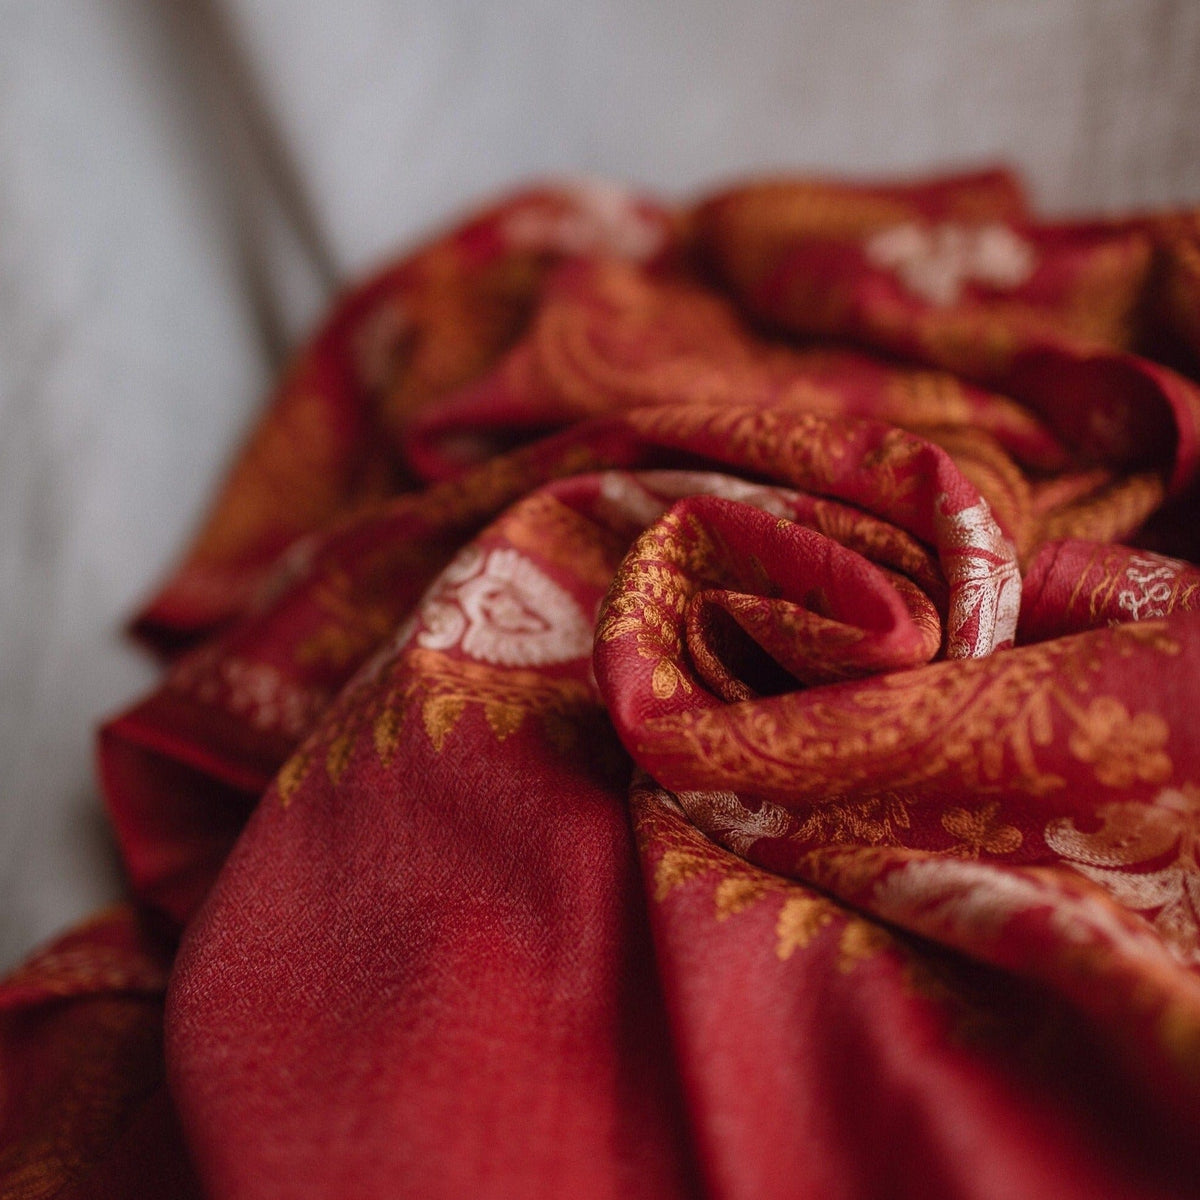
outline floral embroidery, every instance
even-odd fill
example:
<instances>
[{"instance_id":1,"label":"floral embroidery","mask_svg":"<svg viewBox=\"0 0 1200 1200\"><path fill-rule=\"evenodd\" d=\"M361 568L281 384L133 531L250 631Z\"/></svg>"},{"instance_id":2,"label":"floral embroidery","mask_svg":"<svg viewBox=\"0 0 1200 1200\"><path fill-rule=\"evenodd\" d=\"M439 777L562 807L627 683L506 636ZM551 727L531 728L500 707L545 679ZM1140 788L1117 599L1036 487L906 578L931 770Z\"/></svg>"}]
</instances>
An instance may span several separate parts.
<instances>
[{"instance_id":1,"label":"floral embroidery","mask_svg":"<svg viewBox=\"0 0 1200 1200\"><path fill-rule=\"evenodd\" d=\"M617 471L603 472L600 477L601 512L610 519L622 524L631 521L643 528L662 516L673 501L696 495L711 495L748 504L781 518L792 517L798 494L783 488L770 487L714 472L659 470L634 473Z\"/></svg>"},{"instance_id":2,"label":"floral embroidery","mask_svg":"<svg viewBox=\"0 0 1200 1200\"><path fill-rule=\"evenodd\" d=\"M682 655L681 620L693 589L693 579L716 554L709 537L693 515L670 512L639 538L616 574L596 634L598 641L608 642L634 633L639 656L655 663L651 678L651 689L656 699L669 699L678 692L691 693L694 688L678 665Z\"/></svg>"},{"instance_id":3,"label":"floral embroidery","mask_svg":"<svg viewBox=\"0 0 1200 1200\"><path fill-rule=\"evenodd\" d=\"M1119 608L1136 620L1164 616L1171 610L1171 603L1176 581L1183 564L1168 558L1132 555L1123 575L1129 585L1118 593L1117 601Z\"/></svg>"},{"instance_id":4,"label":"floral embroidery","mask_svg":"<svg viewBox=\"0 0 1200 1200\"><path fill-rule=\"evenodd\" d=\"M1098 903L1089 885L1073 886L1070 881L1045 870L1007 868L957 858L930 856L911 860L885 875L874 888L871 907L883 917L920 934L945 939L950 945L979 948L998 941L1010 923L1019 917L1042 912L1059 937L1075 945L1102 948L1128 958L1161 964L1170 961L1159 938L1139 919L1110 904Z\"/></svg>"},{"instance_id":5,"label":"floral embroidery","mask_svg":"<svg viewBox=\"0 0 1200 1200\"><path fill-rule=\"evenodd\" d=\"M690 821L739 855L746 855L760 838L777 838L785 835L792 823L788 811L766 802L756 811L746 807L734 792L701 792L685 790L675 793L678 803Z\"/></svg>"},{"instance_id":6,"label":"floral embroidery","mask_svg":"<svg viewBox=\"0 0 1200 1200\"><path fill-rule=\"evenodd\" d=\"M508 511L493 528L495 535L516 549L535 556L559 578L573 579L600 593L607 589L628 547L628 538L617 533L606 523L561 501L547 488L531 494Z\"/></svg>"},{"instance_id":7,"label":"floral embroidery","mask_svg":"<svg viewBox=\"0 0 1200 1200\"><path fill-rule=\"evenodd\" d=\"M806 948L821 931L833 921L836 908L828 899L815 894L788 897L782 905L776 925L777 955L781 960L789 959L795 950Z\"/></svg>"},{"instance_id":8,"label":"floral embroidery","mask_svg":"<svg viewBox=\"0 0 1200 1200\"><path fill-rule=\"evenodd\" d=\"M1043 883L1027 873L1019 873L949 857L930 856L911 860L885 875L873 888L873 907L883 917L924 933L944 936L953 943L994 942L1009 922L1020 913L1050 906L1054 894Z\"/></svg>"},{"instance_id":9,"label":"floral embroidery","mask_svg":"<svg viewBox=\"0 0 1200 1200\"><path fill-rule=\"evenodd\" d=\"M305 743L286 763L275 780L281 806L288 807L316 764L323 763L328 780L337 784L366 730L379 760L387 766L394 760L406 728L416 719L433 749L440 753L470 706L477 706L498 743L521 731L529 717L540 718L541 732L550 748L566 753L577 753L584 739L595 750L596 731L583 719L598 710L592 688L575 678L555 677L531 670L500 668L420 647L408 641L393 662L393 649L385 648L341 694L323 722L323 738Z\"/></svg>"},{"instance_id":10,"label":"floral embroidery","mask_svg":"<svg viewBox=\"0 0 1200 1200\"><path fill-rule=\"evenodd\" d=\"M1092 833L1080 831L1070 817L1049 822L1043 834L1047 846L1104 888L1121 904L1148 917L1167 945L1187 964L1200 964L1200 788L1190 784L1180 789L1163 789L1151 804L1117 802L1101 806L1097 813L1102 825ZM1170 856L1165 865L1136 871L1138 865L1161 861Z\"/></svg>"},{"instance_id":11,"label":"floral embroidery","mask_svg":"<svg viewBox=\"0 0 1200 1200\"><path fill-rule=\"evenodd\" d=\"M630 792L635 827L643 855L654 855L654 899L661 902L677 888L706 875L717 875L713 898L715 919L723 922L770 898L782 898L775 925L775 955L781 962L811 945L827 928L837 928L837 970L849 974L861 963L898 945L888 932L872 920L853 914L834 900L797 881L775 875L748 862L706 837L689 819L691 812L718 812L726 830L726 841L750 848L764 830L777 829L788 820L786 812L766 804L755 814L733 794L670 793L643 776Z\"/></svg>"},{"instance_id":12,"label":"floral embroidery","mask_svg":"<svg viewBox=\"0 0 1200 1200\"><path fill-rule=\"evenodd\" d=\"M977 858L983 853L998 855L1011 853L1020 848L1024 837L1016 826L998 823L997 816L999 809L999 802L991 802L972 812L960 807L949 809L942 815L941 824L946 831L963 843L957 852L968 857Z\"/></svg>"},{"instance_id":13,"label":"floral embroidery","mask_svg":"<svg viewBox=\"0 0 1200 1200\"><path fill-rule=\"evenodd\" d=\"M839 892L849 889L851 901L910 931L1005 966L1042 977L1075 1002L1114 1023L1114 1033L1143 1046L1132 1026L1141 1024L1170 1057L1194 1067L1200 1047L1200 980L1180 967L1180 954L1190 955L1193 943L1163 940L1174 935L1175 912L1158 927L1116 901L1092 879L1049 868L1003 868L962 859L927 856L887 861L884 851L872 851L869 856L832 853L809 856L804 865L823 886ZM1112 854L1083 848L1075 828L1066 822L1051 827L1051 835L1084 858ZM1053 938L1053 949L1047 949L1046 936ZM1194 896L1185 901L1194 910Z\"/></svg>"},{"instance_id":14,"label":"floral embroidery","mask_svg":"<svg viewBox=\"0 0 1200 1200\"><path fill-rule=\"evenodd\" d=\"M420 555L402 551L376 557L376 561L358 564L354 573L335 567L328 567L312 589L312 601L326 616L325 622L296 645L295 658L301 666L344 672L354 664L362 662L395 628L397 620L410 606L411 598L403 587L396 587L396 579L429 571L428 563Z\"/></svg>"},{"instance_id":15,"label":"floral embroidery","mask_svg":"<svg viewBox=\"0 0 1200 1200\"><path fill-rule=\"evenodd\" d=\"M533 671L495 669L425 649L412 648L405 659L404 683L390 695L373 727L376 750L385 762L390 761L398 741L399 733L410 711L418 712L431 745L439 752L469 705L478 704L496 739L502 742L520 729L529 714L541 715L548 740L562 744L573 740L569 716L594 705L589 687L576 680L552 678Z\"/></svg>"},{"instance_id":16,"label":"floral embroidery","mask_svg":"<svg viewBox=\"0 0 1200 1200\"><path fill-rule=\"evenodd\" d=\"M329 703L330 695L322 689L301 686L275 666L234 656L221 657L206 650L182 659L168 676L168 685L175 690L189 694L204 704L219 706L247 720L253 728L266 733L279 733L291 739L300 737Z\"/></svg>"},{"instance_id":17,"label":"floral embroidery","mask_svg":"<svg viewBox=\"0 0 1200 1200\"><path fill-rule=\"evenodd\" d=\"M893 790L857 799L848 798L828 801L813 805L791 837L794 841L815 846L852 842L868 846L902 844L901 833L911 828L910 807L913 799Z\"/></svg>"},{"instance_id":18,"label":"floral embroidery","mask_svg":"<svg viewBox=\"0 0 1200 1200\"><path fill-rule=\"evenodd\" d=\"M948 579L957 589L959 600L951 625L948 652L949 657L983 656L1011 642L1015 635L1021 595L1021 579L1012 546L1000 531L985 500L954 513L947 512L947 497L941 495L936 506L936 520Z\"/></svg>"},{"instance_id":19,"label":"floral embroidery","mask_svg":"<svg viewBox=\"0 0 1200 1200\"><path fill-rule=\"evenodd\" d=\"M494 549L487 554L471 545L442 574L440 587L426 600L420 615L424 627L416 642L425 649L444 650L457 646L476 661L507 666L539 666L572 661L586 656L592 648L592 624L571 596L513 548Z\"/></svg>"},{"instance_id":20,"label":"floral embroidery","mask_svg":"<svg viewBox=\"0 0 1200 1200\"><path fill-rule=\"evenodd\" d=\"M909 291L937 307L948 306L958 301L966 284L974 282L996 289L1013 289L1025 283L1035 271L1036 259L1032 246L1005 225L996 223L972 226L948 222L932 226L906 222L877 232L865 244L865 255L872 265L894 271Z\"/></svg>"},{"instance_id":21,"label":"floral embroidery","mask_svg":"<svg viewBox=\"0 0 1200 1200\"><path fill-rule=\"evenodd\" d=\"M1085 709L1078 697L1087 695L1108 654L1178 654L1180 648L1160 622L1129 623L1087 637L1038 643L986 658L935 664L840 687L827 693L794 692L743 705L694 709L647 719L639 732L639 753L654 756L669 785L740 789L789 804L841 802L846 795L885 776L897 793L940 780L974 790L992 788L1002 780L1006 789L1044 796L1065 786L1065 777L1040 760L1040 749L1054 745L1056 719L1072 721L1075 745L1114 777L1165 782L1172 765L1163 750L1165 723L1151 713L1133 719L1103 703ZM1124 749L1112 754L1109 735L1122 739ZM1142 756L1135 764L1122 757L1131 750Z\"/></svg>"},{"instance_id":22,"label":"floral embroidery","mask_svg":"<svg viewBox=\"0 0 1200 1200\"><path fill-rule=\"evenodd\" d=\"M527 205L517 209L504 220L502 233L514 247L539 250L548 248L563 254L574 255L605 253L628 259L643 260L653 257L665 244L667 231L663 223L644 212L630 191L604 181L582 180L565 191L567 203Z\"/></svg>"},{"instance_id":23,"label":"floral embroidery","mask_svg":"<svg viewBox=\"0 0 1200 1200\"><path fill-rule=\"evenodd\" d=\"M1171 761L1163 750L1169 734L1168 724L1157 714L1143 712L1131 717L1124 705L1114 697L1104 696L1092 700L1087 709L1076 717L1076 727L1071 733L1068 744L1073 755L1092 766L1098 781L1112 787L1127 787L1139 780L1154 783L1164 783L1171 773Z\"/></svg>"},{"instance_id":24,"label":"floral embroidery","mask_svg":"<svg viewBox=\"0 0 1200 1200\"><path fill-rule=\"evenodd\" d=\"M672 442L678 439L712 444L744 460L748 469L786 474L790 482L863 505L869 512L909 508L911 517L923 474L939 466L930 456L945 453L898 429L889 430L869 449L861 442L862 430L849 431L839 423L805 413L700 404L639 409L629 413L629 423L647 436ZM1020 596L1020 578L1013 546L1001 532L985 500L951 512L948 494L939 495L930 515L951 590L949 657L983 656L1012 642ZM869 492L860 495L864 476L870 479Z\"/></svg>"},{"instance_id":25,"label":"floral embroidery","mask_svg":"<svg viewBox=\"0 0 1200 1200\"><path fill-rule=\"evenodd\" d=\"M599 514L615 525L625 525L630 522L640 530L661 516L667 510L667 502L646 487L640 478L628 472L606 471L600 475L600 496L596 507Z\"/></svg>"}]
</instances>

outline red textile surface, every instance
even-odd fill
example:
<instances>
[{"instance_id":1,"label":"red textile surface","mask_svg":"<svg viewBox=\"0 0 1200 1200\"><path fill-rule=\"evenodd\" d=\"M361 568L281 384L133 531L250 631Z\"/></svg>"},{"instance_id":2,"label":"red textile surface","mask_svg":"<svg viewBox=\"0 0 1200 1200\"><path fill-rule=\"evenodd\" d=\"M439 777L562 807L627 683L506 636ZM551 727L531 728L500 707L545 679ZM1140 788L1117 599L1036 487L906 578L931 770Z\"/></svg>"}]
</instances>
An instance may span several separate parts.
<instances>
[{"instance_id":1,"label":"red textile surface","mask_svg":"<svg viewBox=\"0 0 1200 1200\"><path fill-rule=\"evenodd\" d=\"M1200 222L1190 214L1040 225L1003 171L897 187L786 180L744 185L677 211L606 188L537 188L501 203L344 296L287 373L194 547L135 627L169 659L163 686L101 731L99 769L135 901L38 955L0 986L4 1195L286 1196L1147 1197L1195 1195L1200 1111L1200 581L1197 497Z\"/></svg>"}]
</instances>

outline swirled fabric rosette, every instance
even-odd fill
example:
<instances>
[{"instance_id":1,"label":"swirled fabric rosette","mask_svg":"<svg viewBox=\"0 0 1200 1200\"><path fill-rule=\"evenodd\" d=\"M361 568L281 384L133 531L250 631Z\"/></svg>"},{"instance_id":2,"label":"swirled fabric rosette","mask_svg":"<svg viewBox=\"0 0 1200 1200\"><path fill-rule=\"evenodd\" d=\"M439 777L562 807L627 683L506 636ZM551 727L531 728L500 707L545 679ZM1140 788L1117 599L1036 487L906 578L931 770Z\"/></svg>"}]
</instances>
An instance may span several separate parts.
<instances>
[{"instance_id":1,"label":"swirled fabric rosette","mask_svg":"<svg viewBox=\"0 0 1200 1200\"><path fill-rule=\"evenodd\" d=\"M1000 171L886 187L788 179L750 183L675 209L601 185L535 188L500 202L345 294L288 370L194 545L134 627L166 660L162 686L102 729L98 764L132 899L37 954L0 987L5 1069L0 1177L9 1195L292 1197L1165 1197L1194 1195L1200 1162L1200 554L1197 467L1200 241L1195 213L1047 225L1030 214L1014 178Z\"/></svg>"}]
</instances>

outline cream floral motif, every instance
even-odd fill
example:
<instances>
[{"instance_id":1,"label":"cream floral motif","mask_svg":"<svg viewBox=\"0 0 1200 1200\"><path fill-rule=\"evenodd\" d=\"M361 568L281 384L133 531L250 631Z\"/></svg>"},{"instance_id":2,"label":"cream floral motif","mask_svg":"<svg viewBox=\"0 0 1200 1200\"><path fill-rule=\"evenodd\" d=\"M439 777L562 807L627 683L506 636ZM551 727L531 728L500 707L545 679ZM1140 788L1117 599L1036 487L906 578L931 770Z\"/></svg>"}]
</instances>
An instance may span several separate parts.
<instances>
[{"instance_id":1,"label":"cream floral motif","mask_svg":"<svg viewBox=\"0 0 1200 1200\"><path fill-rule=\"evenodd\" d=\"M486 552L471 545L446 570L420 610L421 629L416 642L424 649L442 651L458 645L467 656L485 663L522 667L563 663L586 657L591 652L593 624L568 592L546 576L533 562L509 547Z\"/></svg>"},{"instance_id":2,"label":"cream floral motif","mask_svg":"<svg viewBox=\"0 0 1200 1200\"><path fill-rule=\"evenodd\" d=\"M1107 951L1151 967L1172 969L1176 961L1155 931L1136 915L1123 912L1097 895L1075 888L1044 871L1006 868L959 858L926 858L910 862L887 874L874 888L871 907L876 914L914 932L970 950L999 939L1014 918L1038 912L1044 913L1051 928L1066 942L1081 947L1102 947Z\"/></svg>"},{"instance_id":3,"label":"cream floral motif","mask_svg":"<svg viewBox=\"0 0 1200 1200\"><path fill-rule=\"evenodd\" d=\"M793 516L794 508L790 502L796 494L786 489L764 486L716 472L658 470L641 472L636 475L621 471L605 471L600 478L602 500L610 512L646 526L663 515L674 501L694 495L711 495L748 504L781 518Z\"/></svg>"},{"instance_id":4,"label":"cream floral motif","mask_svg":"<svg viewBox=\"0 0 1200 1200\"><path fill-rule=\"evenodd\" d=\"M651 492L631 473L619 471L606 471L600 475L600 503L598 507L602 515L619 523L629 522L642 527L649 525L666 511L667 504L660 496Z\"/></svg>"},{"instance_id":5,"label":"cream floral motif","mask_svg":"<svg viewBox=\"0 0 1200 1200\"><path fill-rule=\"evenodd\" d=\"M679 805L691 823L708 835L740 855L746 855L757 841L763 838L779 838L786 835L792 823L787 810L765 801L757 812L745 806L735 793L722 791L706 792L684 790L674 793Z\"/></svg>"},{"instance_id":6,"label":"cream floral motif","mask_svg":"<svg viewBox=\"0 0 1200 1200\"><path fill-rule=\"evenodd\" d=\"M691 823L691 815L707 809L723 814L715 823L732 821L741 830L735 836L748 850L758 836L769 836L780 829L788 814L769 804L752 814L733 793L671 793L657 786L648 776L640 773L629 794L641 852L654 856L654 899L662 901L679 887L708 874L718 877L712 894L715 919L721 923L772 899L781 901L775 923L775 955L782 962L813 944L828 928L836 931L836 961L839 972L851 973L862 963L896 947L893 939L881 926L857 916L800 881L773 874L729 853Z\"/></svg>"},{"instance_id":7,"label":"cream floral motif","mask_svg":"<svg viewBox=\"0 0 1200 1200\"><path fill-rule=\"evenodd\" d=\"M272 665L236 657L221 658L206 651L181 660L168 677L168 687L192 695L204 704L220 706L244 718L257 730L297 738L304 734L331 699L323 689L302 687Z\"/></svg>"},{"instance_id":8,"label":"cream floral motif","mask_svg":"<svg viewBox=\"0 0 1200 1200\"><path fill-rule=\"evenodd\" d=\"M1103 887L1118 903L1147 917L1166 943L1183 963L1200 965L1200 788L1189 786L1161 790L1151 805L1119 802L1101 806L1097 813L1102 823L1094 832L1081 832L1069 817L1049 822L1043 836L1048 846L1083 874ZM1145 869L1144 864L1162 862L1166 864Z\"/></svg>"},{"instance_id":9,"label":"cream floral motif","mask_svg":"<svg viewBox=\"0 0 1200 1200\"><path fill-rule=\"evenodd\" d=\"M1163 616L1170 612L1170 603L1182 564L1176 560L1158 556L1132 555L1123 574L1127 585L1118 593L1117 602L1120 609L1128 613L1134 621Z\"/></svg>"},{"instance_id":10,"label":"cream floral motif","mask_svg":"<svg viewBox=\"0 0 1200 1200\"><path fill-rule=\"evenodd\" d=\"M503 233L510 243L521 248L539 249L547 248L571 255L606 253L638 261L650 259L662 249L666 236L664 225L640 209L634 196L625 189L603 181L581 180L567 190L569 206L560 212L545 206L525 206L512 213L504 222Z\"/></svg>"},{"instance_id":11,"label":"cream floral motif","mask_svg":"<svg viewBox=\"0 0 1200 1200\"><path fill-rule=\"evenodd\" d=\"M967 282L975 282L997 289L1014 289L1028 280L1036 269L1036 257L1031 245L1006 226L998 223L971 226L948 222L930 226L908 222L879 231L865 244L865 254L871 264L894 272L910 292L936 306L945 306L957 303Z\"/></svg>"},{"instance_id":12,"label":"cream floral motif","mask_svg":"<svg viewBox=\"0 0 1200 1200\"><path fill-rule=\"evenodd\" d=\"M1053 894L1040 882L1024 874L957 858L932 857L913 861L887 874L875 887L873 895L874 906L879 915L907 927L950 935L956 941L992 940L998 937L1009 921L1022 912L1050 906Z\"/></svg>"},{"instance_id":13,"label":"cream floral motif","mask_svg":"<svg viewBox=\"0 0 1200 1200\"><path fill-rule=\"evenodd\" d=\"M1021 596L1021 579L1013 547L1000 531L986 502L982 500L957 512L949 513L947 496L942 494L936 503L935 518L943 563L952 589L957 585L956 603L950 618L948 658L981 657L1014 640ZM973 634L967 633L972 622L976 626Z\"/></svg>"},{"instance_id":14,"label":"cream floral motif","mask_svg":"<svg viewBox=\"0 0 1200 1200\"><path fill-rule=\"evenodd\" d=\"M671 471L645 471L641 476L647 487L672 501L692 495L705 494L750 505L778 517L791 517L794 513L793 501L798 498L796 493L787 489L754 484L733 476L715 472Z\"/></svg>"}]
</instances>

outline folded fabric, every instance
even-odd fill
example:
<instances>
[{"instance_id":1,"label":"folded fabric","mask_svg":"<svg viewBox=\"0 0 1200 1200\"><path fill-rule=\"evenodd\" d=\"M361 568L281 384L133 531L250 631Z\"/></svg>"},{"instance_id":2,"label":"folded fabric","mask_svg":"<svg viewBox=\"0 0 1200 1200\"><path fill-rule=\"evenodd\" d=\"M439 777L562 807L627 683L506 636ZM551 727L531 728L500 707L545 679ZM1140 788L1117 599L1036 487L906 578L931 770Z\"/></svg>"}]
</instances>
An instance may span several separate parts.
<instances>
[{"instance_id":1,"label":"folded fabric","mask_svg":"<svg viewBox=\"0 0 1200 1200\"><path fill-rule=\"evenodd\" d=\"M1158 1197L1195 1195L1200 1156L1200 505L1200 212L1044 225L1005 171L889 186L788 179L749 183L676 209L599 184L537 187L500 202L349 292L294 359L191 550L133 628L166 658L162 687L102 729L98 764L132 899L36 955L0 986L0 1191L12 1196L426 1197Z\"/></svg>"}]
</instances>

